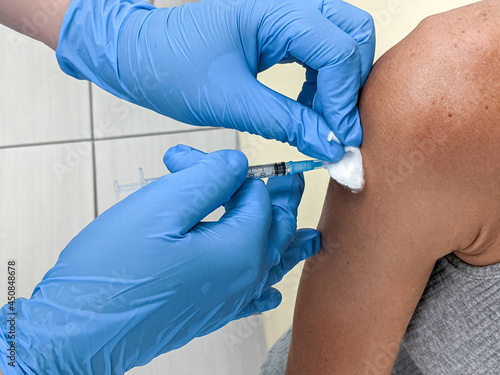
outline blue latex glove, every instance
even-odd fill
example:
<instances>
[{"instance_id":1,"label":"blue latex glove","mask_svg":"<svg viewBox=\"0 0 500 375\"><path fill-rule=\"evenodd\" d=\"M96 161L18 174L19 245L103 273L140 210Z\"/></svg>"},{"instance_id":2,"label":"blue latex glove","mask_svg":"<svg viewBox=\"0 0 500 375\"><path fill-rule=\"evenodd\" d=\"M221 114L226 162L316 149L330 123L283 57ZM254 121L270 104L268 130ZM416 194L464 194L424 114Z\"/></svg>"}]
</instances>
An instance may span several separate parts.
<instances>
[{"instance_id":1,"label":"blue latex glove","mask_svg":"<svg viewBox=\"0 0 500 375\"><path fill-rule=\"evenodd\" d=\"M188 124L229 127L289 143L311 157L333 161L341 160L345 149L335 142L326 141L331 129L343 145L360 146L362 135L357 105L358 92L368 75L373 61L375 42L373 21L369 14L339 0L207 0L179 7L158 9L144 2L129 0L73 0L68 8L60 32L57 56L61 68L71 76L92 81L117 96ZM299 98L301 104L271 90L256 80L257 74L277 63L298 61L308 67L304 89ZM310 108L317 90L315 104L321 105L323 117Z\"/></svg>"},{"instance_id":2,"label":"blue latex glove","mask_svg":"<svg viewBox=\"0 0 500 375\"><path fill-rule=\"evenodd\" d=\"M71 241L61 254L56 264L36 287L31 299L17 299L17 372L6 365L6 357L3 353L0 362L4 374L122 374L135 366L144 365L160 354L182 346L194 338L210 333L233 320L276 307L281 301L281 294L271 287L298 262L316 253L320 247L319 232L309 229L296 231L296 213L304 186L303 176L285 176L270 180L267 186L261 181L244 181L248 166L244 155L236 151L223 151L206 154L184 146L178 146L168 151L163 160L172 173L146 186L103 213ZM224 203L227 213L217 222L199 222L208 214ZM0 310L2 353L6 352L7 305Z\"/></svg>"}]
</instances>

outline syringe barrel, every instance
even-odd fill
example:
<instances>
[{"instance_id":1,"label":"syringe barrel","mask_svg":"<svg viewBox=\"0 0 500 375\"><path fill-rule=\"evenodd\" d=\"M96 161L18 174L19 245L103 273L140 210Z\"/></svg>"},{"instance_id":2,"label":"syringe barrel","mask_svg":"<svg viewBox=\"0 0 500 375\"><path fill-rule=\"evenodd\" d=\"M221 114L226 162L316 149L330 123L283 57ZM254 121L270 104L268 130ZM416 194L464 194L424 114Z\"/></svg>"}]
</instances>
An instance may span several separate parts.
<instances>
[{"instance_id":1,"label":"syringe barrel","mask_svg":"<svg viewBox=\"0 0 500 375\"><path fill-rule=\"evenodd\" d=\"M283 162L279 163L267 164L264 165L250 166L248 170L246 179L261 179L285 175L289 173L289 170L287 170L287 164Z\"/></svg>"}]
</instances>

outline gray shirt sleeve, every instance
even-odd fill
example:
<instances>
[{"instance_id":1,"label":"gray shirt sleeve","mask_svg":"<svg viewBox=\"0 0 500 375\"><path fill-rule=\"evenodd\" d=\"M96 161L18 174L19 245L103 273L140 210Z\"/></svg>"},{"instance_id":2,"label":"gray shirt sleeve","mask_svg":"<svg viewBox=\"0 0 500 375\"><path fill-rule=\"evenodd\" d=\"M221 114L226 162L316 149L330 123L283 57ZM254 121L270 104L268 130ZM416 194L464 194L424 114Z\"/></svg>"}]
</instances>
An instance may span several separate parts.
<instances>
[{"instance_id":1,"label":"gray shirt sleeve","mask_svg":"<svg viewBox=\"0 0 500 375\"><path fill-rule=\"evenodd\" d=\"M500 375L500 264L483 267L476 267L467 264L451 253L437 262L423 295L415 311L404 338L403 345L408 354L423 374L449 374ZM398 357L395 368L400 365Z\"/></svg>"},{"instance_id":2,"label":"gray shirt sleeve","mask_svg":"<svg viewBox=\"0 0 500 375\"><path fill-rule=\"evenodd\" d=\"M500 375L500 264L478 268L467 264L451 254L437 261L426 288L408 327L391 375ZM277 342L270 351L261 371L261 375L284 375L291 337L291 328Z\"/></svg>"}]
</instances>

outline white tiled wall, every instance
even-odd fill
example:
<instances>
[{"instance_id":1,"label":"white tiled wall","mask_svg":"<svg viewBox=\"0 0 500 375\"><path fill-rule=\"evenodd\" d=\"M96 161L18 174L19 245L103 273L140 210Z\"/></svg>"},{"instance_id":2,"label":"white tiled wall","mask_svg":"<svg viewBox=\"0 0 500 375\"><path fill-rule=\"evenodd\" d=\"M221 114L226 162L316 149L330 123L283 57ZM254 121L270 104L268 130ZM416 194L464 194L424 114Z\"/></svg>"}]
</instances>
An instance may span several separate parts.
<instances>
[{"instance_id":1,"label":"white tiled wall","mask_svg":"<svg viewBox=\"0 0 500 375\"><path fill-rule=\"evenodd\" d=\"M61 250L80 230L94 218L94 196L91 158L82 158L68 165L68 157L72 150L90 148L90 141L65 144L57 144L0 149L0 169L1 173L0 184L0 264L3 269L10 257L16 259L17 269L17 296L29 297L34 287L41 279L47 270L54 265ZM2 279L0 290L0 301L6 301L6 285Z\"/></svg>"},{"instance_id":2,"label":"white tiled wall","mask_svg":"<svg viewBox=\"0 0 500 375\"><path fill-rule=\"evenodd\" d=\"M171 132L191 131L200 129L160 115L150 110L142 108L118 98L108 93L96 86L92 84L92 102L93 106L92 110L94 127L94 135L95 139L129 136L143 134L153 134Z\"/></svg>"},{"instance_id":3,"label":"white tiled wall","mask_svg":"<svg viewBox=\"0 0 500 375\"><path fill-rule=\"evenodd\" d=\"M41 43L29 39L0 25L0 83L0 146L85 139L89 139L91 134L89 104L89 83L75 80L61 73L56 62L55 53Z\"/></svg>"},{"instance_id":4,"label":"white tiled wall","mask_svg":"<svg viewBox=\"0 0 500 375\"><path fill-rule=\"evenodd\" d=\"M86 82L77 81L64 75L58 68L53 50L0 26L0 268L12 257L18 261L18 297L29 297L33 289L49 268L53 266L66 243L99 213L115 203L113 182L116 178L122 183L138 180L137 168L143 167L148 177L155 177L167 173L162 161L163 153L174 144L183 143L208 151L238 147L237 133L229 130L191 127L117 99ZM133 375L181 374L198 375L255 375L264 359L266 348L262 319L258 316L246 320L234 322L216 333L197 340L183 348L158 358L148 365L131 371ZM6 284L0 281L0 301L6 301Z\"/></svg>"},{"instance_id":5,"label":"white tiled wall","mask_svg":"<svg viewBox=\"0 0 500 375\"><path fill-rule=\"evenodd\" d=\"M215 129L206 130L192 127L198 131L150 136L95 141L97 197L98 212L101 213L114 204L116 200L113 182L117 180L120 184L139 182L138 168L143 168L146 178L159 177L169 173L163 163L163 155L167 149L180 143L184 143L206 152L229 148L238 149L236 134L233 130Z\"/></svg>"}]
</instances>

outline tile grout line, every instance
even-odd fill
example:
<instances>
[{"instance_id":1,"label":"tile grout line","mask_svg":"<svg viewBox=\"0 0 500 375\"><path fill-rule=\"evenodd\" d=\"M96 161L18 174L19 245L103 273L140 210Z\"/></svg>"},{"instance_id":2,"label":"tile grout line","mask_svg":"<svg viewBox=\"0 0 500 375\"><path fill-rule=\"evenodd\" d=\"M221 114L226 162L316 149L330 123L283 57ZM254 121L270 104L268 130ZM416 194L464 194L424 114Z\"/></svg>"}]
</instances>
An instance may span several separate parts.
<instances>
[{"instance_id":1,"label":"tile grout line","mask_svg":"<svg viewBox=\"0 0 500 375\"><path fill-rule=\"evenodd\" d=\"M236 150L241 151L242 151L241 148L241 143L239 135L240 133L238 132L235 134L236 138Z\"/></svg>"},{"instance_id":2,"label":"tile grout line","mask_svg":"<svg viewBox=\"0 0 500 375\"><path fill-rule=\"evenodd\" d=\"M0 150L17 148L34 147L39 146L58 145L63 144L85 142L94 141L98 142L101 141L116 140L134 138L139 138L151 136L171 135L175 134L196 132L205 131L219 130L223 130L226 128L216 128L212 127L208 128L201 128L190 130L167 131L163 132L148 133L127 135L117 136L112 137L94 138L68 139L67 140L53 141L30 143L23 144L5 145L0 146ZM231 129L225 129L228 130L233 130ZM94 132L91 130L92 134Z\"/></svg>"},{"instance_id":3,"label":"tile grout line","mask_svg":"<svg viewBox=\"0 0 500 375\"><path fill-rule=\"evenodd\" d=\"M93 102L92 85L89 81L89 100L90 122L91 145L92 155L92 169L93 175L94 209L94 217L98 217L98 205L97 200L98 196L97 189L96 156L95 148L94 125Z\"/></svg>"},{"instance_id":4,"label":"tile grout line","mask_svg":"<svg viewBox=\"0 0 500 375\"><path fill-rule=\"evenodd\" d=\"M6 145L0 146L0 150L17 148L34 147L39 146L56 145L72 143L76 143L90 141L92 140L89 138L83 138L81 139L54 141L43 142L31 143L24 144Z\"/></svg>"},{"instance_id":5,"label":"tile grout line","mask_svg":"<svg viewBox=\"0 0 500 375\"><path fill-rule=\"evenodd\" d=\"M195 129L188 129L171 131L163 132L145 133L141 134L135 134L118 136L114 136L99 138L95 139L95 141L101 141L116 140L134 138L138 138L151 136L170 135L183 133L187 133L204 131L223 130L223 129L228 130L234 130L232 129L218 128L212 127L208 128L204 128L197 125Z\"/></svg>"}]
</instances>

